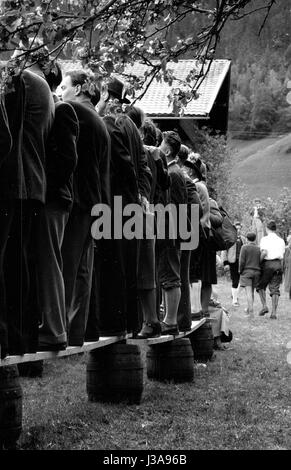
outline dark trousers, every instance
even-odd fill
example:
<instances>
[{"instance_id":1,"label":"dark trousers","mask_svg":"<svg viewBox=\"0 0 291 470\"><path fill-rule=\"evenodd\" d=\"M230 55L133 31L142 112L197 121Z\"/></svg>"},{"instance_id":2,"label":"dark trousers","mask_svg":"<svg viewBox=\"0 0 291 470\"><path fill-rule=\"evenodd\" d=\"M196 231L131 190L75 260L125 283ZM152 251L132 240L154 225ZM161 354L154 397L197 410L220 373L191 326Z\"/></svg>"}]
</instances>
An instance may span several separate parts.
<instances>
[{"instance_id":1,"label":"dark trousers","mask_svg":"<svg viewBox=\"0 0 291 470\"><path fill-rule=\"evenodd\" d=\"M94 241L94 260L92 278L92 284L90 298L89 312L85 335L85 341L95 341L99 340L100 330L100 287L101 267L100 250L99 246L100 242Z\"/></svg>"},{"instance_id":2,"label":"dark trousers","mask_svg":"<svg viewBox=\"0 0 291 470\"><path fill-rule=\"evenodd\" d=\"M239 264L237 260L235 263L229 263L231 280L232 280L232 288L237 288L239 284L239 280L240 276L238 271L239 269Z\"/></svg>"},{"instance_id":3,"label":"dark trousers","mask_svg":"<svg viewBox=\"0 0 291 470\"><path fill-rule=\"evenodd\" d=\"M6 203L2 202L0 204L0 338L1 354L1 358L5 357L8 353L8 329L7 306L7 296L5 279L4 262L8 239L11 228L14 215L15 211L15 204L11 201L7 201Z\"/></svg>"},{"instance_id":4,"label":"dark trousers","mask_svg":"<svg viewBox=\"0 0 291 470\"><path fill-rule=\"evenodd\" d=\"M282 265L281 260L277 259L272 260L264 260L262 264L261 276L256 288L257 291L262 290L266 290L267 286L269 287L270 296L276 295L280 296L280 285L282 282Z\"/></svg>"},{"instance_id":5,"label":"dark trousers","mask_svg":"<svg viewBox=\"0 0 291 470\"><path fill-rule=\"evenodd\" d=\"M69 212L62 207L61 203L48 203L40 212L37 235L37 243L36 247L37 257L37 280L40 314L39 345L55 344L67 342L66 323L65 290L63 275L63 264L61 251L61 247L63 242L65 227L69 217Z\"/></svg>"},{"instance_id":6,"label":"dark trousers","mask_svg":"<svg viewBox=\"0 0 291 470\"><path fill-rule=\"evenodd\" d=\"M100 310L99 314L100 324L100 334L103 336L111 336L119 333L140 331L142 324L142 319L139 313L138 307L137 288L137 239L129 240L124 239L118 240L100 240L100 267L101 271L100 282Z\"/></svg>"},{"instance_id":7,"label":"dark trousers","mask_svg":"<svg viewBox=\"0 0 291 470\"><path fill-rule=\"evenodd\" d=\"M190 289L190 284L189 275L190 263L191 251L185 250L181 250L180 270L181 286L181 296L178 309L178 313L177 318L179 330L182 331L187 329L191 327L192 322L191 317L191 312Z\"/></svg>"},{"instance_id":8,"label":"dark trousers","mask_svg":"<svg viewBox=\"0 0 291 470\"><path fill-rule=\"evenodd\" d=\"M36 225L41 204L36 201L28 200L17 200L13 201L1 201L0 208L0 332L1 354L3 358L8 352L11 355L37 351L38 335L38 321L36 297L36 279L34 250L35 246Z\"/></svg>"},{"instance_id":9,"label":"dark trousers","mask_svg":"<svg viewBox=\"0 0 291 470\"><path fill-rule=\"evenodd\" d=\"M91 233L92 218L90 214L84 211L76 205L74 205L70 214L68 222L66 226L62 248L63 264L63 271L65 287L66 315L67 319L68 341L68 345L83 346L88 317L92 280L94 253L93 240Z\"/></svg>"}]
</instances>

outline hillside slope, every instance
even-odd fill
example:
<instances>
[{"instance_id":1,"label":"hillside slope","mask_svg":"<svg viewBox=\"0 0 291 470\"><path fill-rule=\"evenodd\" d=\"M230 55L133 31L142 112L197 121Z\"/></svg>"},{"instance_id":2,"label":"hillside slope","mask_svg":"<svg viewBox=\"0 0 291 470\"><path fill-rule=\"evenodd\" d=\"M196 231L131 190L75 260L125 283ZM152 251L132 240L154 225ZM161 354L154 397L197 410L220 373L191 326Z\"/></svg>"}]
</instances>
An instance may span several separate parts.
<instances>
[{"instance_id":1,"label":"hillside slope","mask_svg":"<svg viewBox=\"0 0 291 470\"><path fill-rule=\"evenodd\" d=\"M291 134L279 138L265 139L258 141L247 142L243 141L230 141L229 146L235 162L233 170L233 176L240 177L242 181L247 187L252 198L257 197L269 197L276 198L284 186L291 189Z\"/></svg>"}]
</instances>

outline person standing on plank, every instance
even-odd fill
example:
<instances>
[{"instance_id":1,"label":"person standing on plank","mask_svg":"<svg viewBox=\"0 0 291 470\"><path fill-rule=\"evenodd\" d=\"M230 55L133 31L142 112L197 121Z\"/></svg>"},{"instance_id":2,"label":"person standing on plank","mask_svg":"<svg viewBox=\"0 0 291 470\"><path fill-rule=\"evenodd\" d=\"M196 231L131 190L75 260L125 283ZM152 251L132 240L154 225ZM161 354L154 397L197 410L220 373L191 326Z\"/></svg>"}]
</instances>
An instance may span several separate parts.
<instances>
[{"instance_id":1,"label":"person standing on plank","mask_svg":"<svg viewBox=\"0 0 291 470\"><path fill-rule=\"evenodd\" d=\"M0 296L1 300L0 317L1 331L0 335L1 349L1 356L31 352L36 352L38 341L38 322L37 309L32 308L31 302L35 288L34 274L35 266L34 258L35 236L36 232L35 227L39 216L39 212L45 204L46 188L46 176L45 172L46 156L46 143L53 124L54 114L54 104L50 89L43 76L28 69L14 77L14 89L5 95L5 106L12 142L12 148L0 167L0 195L1 217L0 225L1 277ZM6 284L2 282L5 275ZM5 256L5 267L2 265Z\"/></svg>"},{"instance_id":2,"label":"person standing on plank","mask_svg":"<svg viewBox=\"0 0 291 470\"><path fill-rule=\"evenodd\" d=\"M100 203L110 205L110 138L104 123L95 110L100 95L98 90L86 72L82 70L67 71L60 86L63 101L69 102L75 111L79 122L79 136L77 147L78 161L73 180L74 202L65 231L62 252L64 266L63 271L64 275L68 336L68 345L73 346L83 346L88 319L92 280L94 253L93 239L91 233L92 218L91 211L94 205Z\"/></svg>"},{"instance_id":3,"label":"person standing on plank","mask_svg":"<svg viewBox=\"0 0 291 470\"><path fill-rule=\"evenodd\" d=\"M123 113L123 104L129 104L124 85L120 80L112 77L107 86L103 88L97 108L100 115L104 116L103 120L111 138L111 168L110 166L112 206L116 197L121 203L120 211L122 214L121 219L123 228L130 217L123 214L124 208L129 204L139 205L144 213L148 212L148 207L151 189L152 176L138 129L132 120ZM137 272L138 240L134 238L128 240L123 231L119 239L103 240L101 245L103 252L102 276L100 282L100 328L104 336L113 336L132 332L135 336L140 330L142 325L142 317L138 312ZM114 296L111 295L114 288Z\"/></svg>"},{"instance_id":4,"label":"person standing on plank","mask_svg":"<svg viewBox=\"0 0 291 470\"><path fill-rule=\"evenodd\" d=\"M38 224L36 249L37 255L37 279L39 303L41 322L39 330L39 341L38 350L61 350L66 348L67 343L65 295L65 288L63 274L63 264L61 250L66 226L73 203L73 173L77 164L77 143L79 132L79 123L76 113L71 105L58 99L55 92L62 80L62 74L59 64L55 63L49 73L45 75L46 80L50 87L55 103L55 117L52 130L47 145L46 168L47 182L46 203L41 211Z\"/></svg>"}]
</instances>

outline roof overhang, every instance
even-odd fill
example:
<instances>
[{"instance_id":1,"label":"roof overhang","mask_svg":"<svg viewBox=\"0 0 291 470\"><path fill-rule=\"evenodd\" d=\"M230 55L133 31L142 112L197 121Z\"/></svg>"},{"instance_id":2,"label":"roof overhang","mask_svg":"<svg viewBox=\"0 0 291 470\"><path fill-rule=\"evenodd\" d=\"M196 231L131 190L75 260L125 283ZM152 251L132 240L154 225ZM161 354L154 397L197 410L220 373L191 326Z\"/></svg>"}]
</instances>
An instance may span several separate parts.
<instances>
[{"instance_id":1,"label":"roof overhang","mask_svg":"<svg viewBox=\"0 0 291 470\"><path fill-rule=\"evenodd\" d=\"M180 117L175 115L168 97L172 89L181 87L181 83L186 81L188 74L193 70L199 71L200 63L196 60L179 60L176 62L169 62L166 69L171 69L173 73L174 79L171 85L163 81L158 81L155 79L150 83L146 92L142 98L136 100L136 105L141 107L147 116L158 119L177 119ZM209 119L211 111L223 83L230 69L231 60L218 59L211 62L208 72L201 82L198 92L199 95L197 99L192 99L187 105L184 110L183 119ZM125 74L132 75L143 78L149 66L135 62L133 65L128 65L125 70ZM136 94L137 97L141 95L148 83L146 80L143 89ZM203 69L207 70L208 64L206 64Z\"/></svg>"}]
</instances>

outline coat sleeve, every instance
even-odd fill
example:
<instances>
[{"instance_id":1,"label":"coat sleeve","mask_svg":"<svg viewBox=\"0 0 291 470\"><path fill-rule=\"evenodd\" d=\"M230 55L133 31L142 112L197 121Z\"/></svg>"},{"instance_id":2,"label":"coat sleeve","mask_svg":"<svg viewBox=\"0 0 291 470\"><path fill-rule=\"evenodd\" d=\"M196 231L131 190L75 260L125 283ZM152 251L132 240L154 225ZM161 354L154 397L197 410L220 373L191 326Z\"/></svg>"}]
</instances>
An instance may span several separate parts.
<instances>
[{"instance_id":1,"label":"coat sleeve","mask_svg":"<svg viewBox=\"0 0 291 470\"><path fill-rule=\"evenodd\" d=\"M191 179L187 177L186 180L187 196L188 200L188 204L195 204L199 206L199 221L203 215L203 211L201 202L199 196L197 192L195 183L193 183Z\"/></svg>"},{"instance_id":2,"label":"coat sleeve","mask_svg":"<svg viewBox=\"0 0 291 470\"><path fill-rule=\"evenodd\" d=\"M101 194L101 200L103 204L110 206L111 202L111 190L110 175L111 153L111 139L108 130L105 125L104 132L103 142L104 142L102 154L100 158L99 171L100 176Z\"/></svg>"},{"instance_id":3,"label":"coat sleeve","mask_svg":"<svg viewBox=\"0 0 291 470\"><path fill-rule=\"evenodd\" d=\"M243 272L245 265L245 258L246 260L245 251L245 247L243 246L240 252L239 261L239 273L241 274Z\"/></svg>"},{"instance_id":4,"label":"coat sleeve","mask_svg":"<svg viewBox=\"0 0 291 470\"><path fill-rule=\"evenodd\" d=\"M138 192L138 188L137 179L136 175L135 168L130 155L129 148L125 145L122 132L116 125L111 124L105 119L105 123L107 127L110 136L111 156L111 160L110 164L111 168L111 174L113 178L118 178L119 182L123 185L130 189L132 195L136 195ZM133 201L137 203L139 201L135 200Z\"/></svg>"},{"instance_id":5,"label":"coat sleeve","mask_svg":"<svg viewBox=\"0 0 291 470\"><path fill-rule=\"evenodd\" d=\"M12 138L10 133L8 119L4 102L0 97L0 165L9 153L12 147Z\"/></svg>"},{"instance_id":6,"label":"coat sleeve","mask_svg":"<svg viewBox=\"0 0 291 470\"><path fill-rule=\"evenodd\" d=\"M54 127L55 131L56 147L56 153L58 172L55 176L59 185L66 184L76 167L78 158L77 153L77 142L79 134L79 125L76 113L72 106L68 103L57 103L56 107Z\"/></svg>"},{"instance_id":7,"label":"coat sleeve","mask_svg":"<svg viewBox=\"0 0 291 470\"><path fill-rule=\"evenodd\" d=\"M140 195L145 197L149 202L150 199L152 179L152 174L150 169L148 165L148 162L146 154L141 138L139 140L139 154L140 156L138 164L138 190Z\"/></svg>"},{"instance_id":8,"label":"coat sleeve","mask_svg":"<svg viewBox=\"0 0 291 470\"><path fill-rule=\"evenodd\" d=\"M170 188L171 180L168 172L167 165L166 161L164 160L160 150L160 158L158 158L155 162L157 169L157 182L160 188L164 191Z\"/></svg>"}]
</instances>

